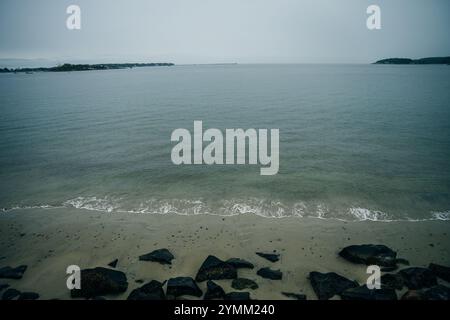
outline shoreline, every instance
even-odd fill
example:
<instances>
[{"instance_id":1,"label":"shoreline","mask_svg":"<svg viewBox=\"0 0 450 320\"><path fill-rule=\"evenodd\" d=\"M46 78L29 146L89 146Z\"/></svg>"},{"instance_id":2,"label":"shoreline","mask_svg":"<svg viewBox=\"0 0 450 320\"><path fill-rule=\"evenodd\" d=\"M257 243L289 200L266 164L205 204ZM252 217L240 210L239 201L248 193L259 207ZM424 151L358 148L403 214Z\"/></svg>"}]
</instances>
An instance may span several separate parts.
<instances>
[{"instance_id":1,"label":"shoreline","mask_svg":"<svg viewBox=\"0 0 450 320\"><path fill-rule=\"evenodd\" d=\"M126 299L132 290L141 286L136 280L142 280L146 283L152 280L164 281L172 277L183 276L194 277L207 256L214 255L221 259L240 258L255 264L255 269L239 269L239 276L257 281L259 288L255 290L248 290L252 299L287 299L281 292L303 293L310 299L317 299L307 277L311 271L335 272L363 284L367 278L365 266L350 263L337 255L344 246L369 243L386 245L398 253L398 257L409 260L412 266L426 266L430 263L450 266L450 221L395 222L385 223L368 221L348 222L310 218L298 218L268 219L253 215L220 216L208 215L197 215L193 216L119 213L106 213L80 209L60 208L54 209L20 209L0 214L0 267L26 265L28 269L20 280L0 279L0 283L7 283L13 288L23 291L33 291L40 294L41 299L70 299L70 293L66 286L66 268L70 265L79 265L81 269L107 266L111 261L118 259L116 270L123 271L128 277L128 289L125 293L113 296L106 296L107 299ZM170 266L153 262L139 261L139 256L161 248L167 248L175 257ZM267 280L257 275L256 270L263 267L282 270L283 280ZM260 251L270 253L280 253L280 261L272 263L256 255ZM217 280L226 292L233 291L230 280ZM206 282L198 284L202 292L206 291Z\"/></svg>"}]
</instances>

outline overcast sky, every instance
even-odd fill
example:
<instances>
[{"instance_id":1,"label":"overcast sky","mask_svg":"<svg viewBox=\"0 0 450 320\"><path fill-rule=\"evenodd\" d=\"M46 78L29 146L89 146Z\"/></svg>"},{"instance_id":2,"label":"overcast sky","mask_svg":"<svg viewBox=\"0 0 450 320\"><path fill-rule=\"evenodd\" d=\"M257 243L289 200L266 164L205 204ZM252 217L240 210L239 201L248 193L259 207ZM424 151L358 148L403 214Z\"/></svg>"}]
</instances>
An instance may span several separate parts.
<instances>
[{"instance_id":1,"label":"overcast sky","mask_svg":"<svg viewBox=\"0 0 450 320\"><path fill-rule=\"evenodd\" d=\"M38 61L63 62L111 62L158 61L180 63L218 63L227 62L250 63L367 63L385 57L417 57L450 55L450 0L210 0L6 0L0 0L0 65L8 59L44 59ZM371 3L381 6L382 30L369 31L366 27L366 9ZM66 7L74 3L81 7L82 30L71 31L66 28Z\"/></svg>"}]
</instances>

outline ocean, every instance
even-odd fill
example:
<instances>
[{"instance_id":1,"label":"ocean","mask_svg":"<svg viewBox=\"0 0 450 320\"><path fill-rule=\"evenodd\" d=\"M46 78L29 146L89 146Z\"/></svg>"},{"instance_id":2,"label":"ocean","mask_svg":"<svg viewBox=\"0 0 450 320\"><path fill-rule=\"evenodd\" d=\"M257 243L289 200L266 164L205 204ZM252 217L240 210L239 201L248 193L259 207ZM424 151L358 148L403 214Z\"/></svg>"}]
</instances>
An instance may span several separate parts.
<instances>
[{"instance_id":1,"label":"ocean","mask_svg":"<svg viewBox=\"0 0 450 320\"><path fill-rule=\"evenodd\" d=\"M201 65L58 73L0 74L0 207L6 212L20 208L51 208L70 207L102 211L106 213L127 212L134 214L216 214L223 215L252 214L268 217L314 217L323 219L392 221L397 220L450 220L450 67L427 65L287 65ZM205 128L280 129L279 173L272 176L261 176L259 165L174 165L171 160L171 150L175 144L170 139L173 130L184 127L192 132L194 120L201 120Z\"/></svg>"}]
</instances>

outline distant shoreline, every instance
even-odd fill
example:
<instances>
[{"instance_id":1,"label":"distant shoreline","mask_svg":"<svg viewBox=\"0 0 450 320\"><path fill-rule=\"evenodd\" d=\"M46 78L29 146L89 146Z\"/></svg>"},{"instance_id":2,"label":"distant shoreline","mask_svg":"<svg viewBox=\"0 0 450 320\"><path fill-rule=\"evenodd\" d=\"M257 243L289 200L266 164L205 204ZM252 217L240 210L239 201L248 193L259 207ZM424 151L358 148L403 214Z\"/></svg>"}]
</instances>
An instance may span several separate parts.
<instances>
[{"instance_id":1,"label":"distant shoreline","mask_svg":"<svg viewBox=\"0 0 450 320\"><path fill-rule=\"evenodd\" d=\"M442 64L446 65L450 65L450 57L429 57L425 58L416 59L404 58L391 58L379 60L372 64L388 64L409 65L422 65L437 64L442 65Z\"/></svg>"},{"instance_id":2,"label":"distant shoreline","mask_svg":"<svg viewBox=\"0 0 450 320\"><path fill-rule=\"evenodd\" d=\"M66 63L58 66L46 68L45 67L29 68L20 68L10 69L6 68L0 69L0 73L14 73L23 72L27 73L38 72L64 72L81 71L104 70L125 69L129 68L142 67L147 67L174 66L174 63L135 63L103 64L70 64Z\"/></svg>"}]
</instances>

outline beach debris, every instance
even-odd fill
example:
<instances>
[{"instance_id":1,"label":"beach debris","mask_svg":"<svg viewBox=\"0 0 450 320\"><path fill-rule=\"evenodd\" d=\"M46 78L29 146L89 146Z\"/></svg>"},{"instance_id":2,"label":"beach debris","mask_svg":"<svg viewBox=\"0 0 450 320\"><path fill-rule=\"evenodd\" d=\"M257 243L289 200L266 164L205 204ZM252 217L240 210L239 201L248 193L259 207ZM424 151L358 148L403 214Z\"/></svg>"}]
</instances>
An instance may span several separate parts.
<instances>
[{"instance_id":1,"label":"beach debris","mask_svg":"<svg viewBox=\"0 0 450 320\"><path fill-rule=\"evenodd\" d=\"M0 269L0 278L11 279L21 279L27 268L27 266L26 265L22 265L15 268L8 266L1 268Z\"/></svg>"},{"instance_id":2,"label":"beach debris","mask_svg":"<svg viewBox=\"0 0 450 320\"><path fill-rule=\"evenodd\" d=\"M221 299L223 299L225 295L223 288L214 282L210 280L208 280L207 283L207 290L204 297L204 300Z\"/></svg>"},{"instance_id":3,"label":"beach debris","mask_svg":"<svg viewBox=\"0 0 450 320\"><path fill-rule=\"evenodd\" d=\"M365 285L357 287L348 289L344 291L340 294L342 300L397 300L397 296L395 290L396 289L388 288L374 289L370 289Z\"/></svg>"},{"instance_id":4,"label":"beach debris","mask_svg":"<svg viewBox=\"0 0 450 320\"><path fill-rule=\"evenodd\" d=\"M203 263L200 268L196 276L195 281L201 282L207 280L233 279L237 278L237 269L230 264L225 262L214 256L209 255Z\"/></svg>"},{"instance_id":5,"label":"beach debris","mask_svg":"<svg viewBox=\"0 0 450 320\"><path fill-rule=\"evenodd\" d=\"M101 267L97 267L93 269L87 269L81 270L81 289L71 289L71 298L78 298L82 297L87 298L91 298L97 296L122 293L126 291L128 287L127 277L124 272Z\"/></svg>"},{"instance_id":6,"label":"beach debris","mask_svg":"<svg viewBox=\"0 0 450 320\"><path fill-rule=\"evenodd\" d=\"M387 288L401 290L404 286L404 282L403 277L399 274L383 274L380 279L381 285L383 288Z\"/></svg>"},{"instance_id":7,"label":"beach debris","mask_svg":"<svg viewBox=\"0 0 450 320\"><path fill-rule=\"evenodd\" d=\"M359 285L356 281L352 281L338 274L333 272L327 273L314 272L310 272L309 277L310 282L319 300L327 300L331 298L336 295L339 295L346 290L349 289L358 287Z\"/></svg>"},{"instance_id":8,"label":"beach debris","mask_svg":"<svg viewBox=\"0 0 450 320\"><path fill-rule=\"evenodd\" d=\"M133 290L129 295L127 299L128 300L165 300L165 295L163 289L163 284L158 281L154 280L153 280L148 283L144 285L139 288Z\"/></svg>"},{"instance_id":9,"label":"beach debris","mask_svg":"<svg viewBox=\"0 0 450 320\"><path fill-rule=\"evenodd\" d=\"M289 298L292 298L298 300L307 300L307 296L305 294L301 294L286 292L282 292L283 295Z\"/></svg>"},{"instance_id":10,"label":"beach debris","mask_svg":"<svg viewBox=\"0 0 450 320\"><path fill-rule=\"evenodd\" d=\"M118 261L118 259L116 259L114 260L109 263L108 262L108 266L113 267L111 268L116 268Z\"/></svg>"},{"instance_id":11,"label":"beach debris","mask_svg":"<svg viewBox=\"0 0 450 320\"><path fill-rule=\"evenodd\" d=\"M147 261L158 262L162 264L167 264L171 265L171 261L175 258L174 257L171 252L167 249L164 248L162 249L155 250L147 254L143 255L142 254L139 258L140 261Z\"/></svg>"},{"instance_id":12,"label":"beach debris","mask_svg":"<svg viewBox=\"0 0 450 320\"><path fill-rule=\"evenodd\" d=\"M2 300L12 300L18 297L19 297L21 292L15 289L11 288L9 288L4 292L2 296Z\"/></svg>"},{"instance_id":13,"label":"beach debris","mask_svg":"<svg viewBox=\"0 0 450 320\"><path fill-rule=\"evenodd\" d=\"M399 273L403 278L405 285L410 289L415 290L425 288L429 288L437 285L437 279L435 275L431 270L427 268L417 267L409 267L411 268L402 269Z\"/></svg>"},{"instance_id":14,"label":"beach debris","mask_svg":"<svg viewBox=\"0 0 450 320\"><path fill-rule=\"evenodd\" d=\"M230 292L226 294L224 298L226 300L251 300L249 292Z\"/></svg>"},{"instance_id":15,"label":"beach debris","mask_svg":"<svg viewBox=\"0 0 450 320\"><path fill-rule=\"evenodd\" d=\"M243 259L237 258L231 258L225 261L229 264L231 265L235 268L237 269L244 268L253 269L254 267L255 266L251 263Z\"/></svg>"},{"instance_id":16,"label":"beach debris","mask_svg":"<svg viewBox=\"0 0 450 320\"><path fill-rule=\"evenodd\" d=\"M260 252L256 252L257 255L268 260L272 262L276 262L280 260L279 259L280 255L278 254L264 253Z\"/></svg>"},{"instance_id":17,"label":"beach debris","mask_svg":"<svg viewBox=\"0 0 450 320\"><path fill-rule=\"evenodd\" d=\"M396 267L397 261L396 257L397 253L388 247L384 245L362 244L364 245L354 245L348 246L344 248L339 252L339 256L353 263L371 265L377 265L383 267Z\"/></svg>"},{"instance_id":18,"label":"beach debris","mask_svg":"<svg viewBox=\"0 0 450 320\"><path fill-rule=\"evenodd\" d=\"M32 292L24 292L20 293L18 300L35 300L39 299L40 295L38 293Z\"/></svg>"},{"instance_id":19,"label":"beach debris","mask_svg":"<svg viewBox=\"0 0 450 320\"><path fill-rule=\"evenodd\" d=\"M449 301L450 299L450 288L447 287L442 285L438 285L428 289L416 290L410 290L405 293L402 297L401 299L404 300L438 300Z\"/></svg>"},{"instance_id":20,"label":"beach debris","mask_svg":"<svg viewBox=\"0 0 450 320\"><path fill-rule=\"evenodd\" d=\"M448 282L450 282L450 267L439 265L432 263L431 263L428 268L438 277Z\"/></svg>"},{"instance_id":21,"label":"beach debris","mask_svg":"<svg viewBox=\"0 0 450 320\"><path fill-rule=\"evenodd\" d=\"M202 295L202 292L194 280L190 277L175 277L177 278L172 278L168 280L167 289L166 293L168 298L172 299L183 295L187 295L199 297Z\"/></svg>"},{"instance_id":22,"label":"beach debris","mask_svg":"<svg viewBox=\"0 0 450 320\"><path fill-rule=\"evenodd\" d=\"M279 270L273 270L267 267L263 267L265 268L262 268L257 271L257 275L258 275L264 278L274 280L281 280L282 278L282 272Z\"/></svg>"},{"instance_id":23,"label":"beach debris","mask_svg":"<svg viewBox=\"0 0 450 320\"><path fill-rule=\"evenodd\" d=\"M258 288L258 284L254 281L250 279L244 278L235 278L237 279L233 279L231 286L234 289L241 290L246 289L250 289L254 290Z\"/></svg>"}]
</instances>

